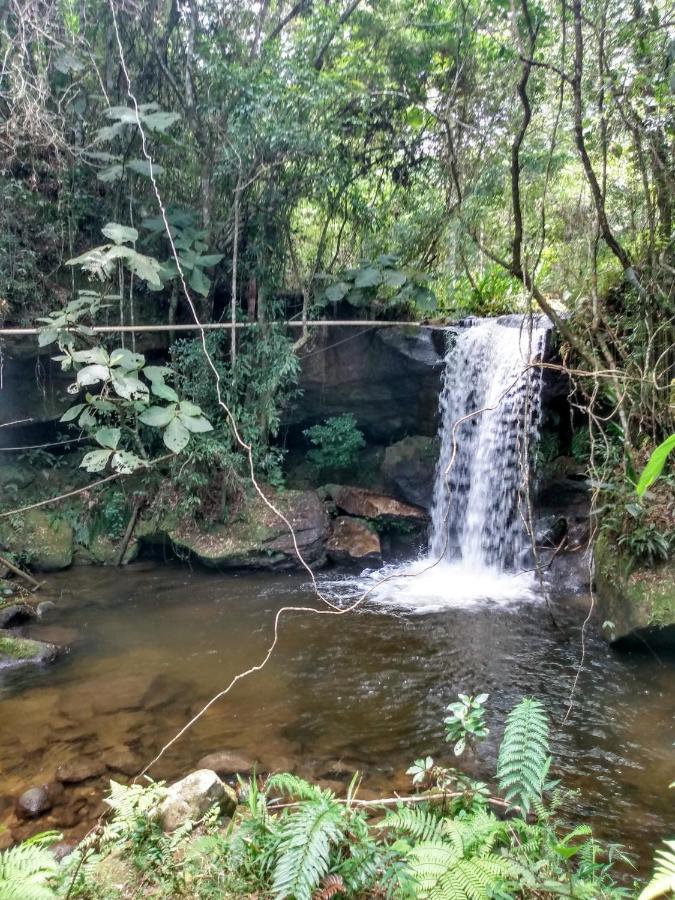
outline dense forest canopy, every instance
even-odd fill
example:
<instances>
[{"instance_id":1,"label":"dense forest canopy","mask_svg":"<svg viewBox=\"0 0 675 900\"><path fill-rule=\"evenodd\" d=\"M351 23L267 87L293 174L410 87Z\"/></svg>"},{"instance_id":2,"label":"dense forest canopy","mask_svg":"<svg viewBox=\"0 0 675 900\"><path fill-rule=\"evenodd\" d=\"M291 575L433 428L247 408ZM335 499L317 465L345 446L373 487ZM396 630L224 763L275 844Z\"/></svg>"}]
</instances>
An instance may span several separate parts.
<instances>
[{"instance_id":1,"label":"dense forest canopy","mask_svg":"<svg viewBox=\"0 0 675 900\"><path fill-rule=\"evenodd\" d=\"M268 323L293 318L446 318L529 310L545 312L558 327L563 359L592 379L582 383L581 403L600 401L597 423L609 417L632 465L633 450L670 434L673 294L673 13L666 2L530 2L399 0L176 2L12 2L1 12L2 216L0 293L5 323L27 325L80 296L79 318L91 312L111 323L219 321ZM284 356L283 375L259 392L269 411L255 414L263 437L274 431L272 402L296 364ZM238 344L234 334L218 351L234 375ZM93 308L89 278L106 286Z\"/></svg>"}]
</instances>

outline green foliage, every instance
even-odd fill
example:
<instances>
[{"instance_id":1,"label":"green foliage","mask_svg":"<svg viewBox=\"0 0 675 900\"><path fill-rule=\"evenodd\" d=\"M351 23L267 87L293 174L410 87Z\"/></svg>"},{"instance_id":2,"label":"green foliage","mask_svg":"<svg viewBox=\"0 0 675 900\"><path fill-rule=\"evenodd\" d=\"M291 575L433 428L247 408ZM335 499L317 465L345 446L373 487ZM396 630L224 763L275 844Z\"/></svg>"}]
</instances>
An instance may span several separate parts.
<instances>
[{"instance_id":1,"label":"green foliage","mask_svg":"<svg viewBox=\"0 0 675 900\"><path fill-rule=\"evenodd\" d=\"M640 894L639 900L655 900L660 897L675 895L675 840L665 841L666 848L656 852L656 863L653 878Z\"/></svg>"},{"instance_id":2,"label":"green foliage","mask_svg":"<svg viewBox=\"0 0 675 900\"><path fill-rule=\"evenodd\" d=\"M53 900L57 896L51 885L58 868L57 862L49 849L50 845L61 838L56 832L48 832L37 835L18 845L0 853L0 900Z\"/></svg>"},{"instance_id":3,"label":"green foliage","mask_svg":"<svg viewBox=\"0 0 675 900\"><path fill-rule=\"evenodd\" d=\"M522 286L499 266L491 265L483 275L473 279L473 284L466 275L457 278L441 305L442 311L459 318L472 315L481 317L502 315L522 311L523 293Z\"/></svg>"},{"instance_id":4,"label":"green foliage","mask_svg":"<svg viewBox=\"0 0 675 900\"><path fill-rule=\"evenodd\" d=\"M358 453L366 444L363 434L358 427L355 417L351 413L327 419L323 424L317 424L307 429L302 433L315 446L307 452L307 459L318 469L344 469L354 465L357 459Z\"/></svg>"},{"instance_id":5,"label":"green foliage","mask_svg":"<svg viewBox=\"0 0 675 900\"><path fill-rule=\"evenodd\" d=\"M648 489L659 477L663 471L670 453L675 449L675 434L672 434L656 448L652 452L646 465L641 474L636 487L636 491L638 496L642 497Z\"/></svg>"},{"instance_id":6,"label":"green foliage","mask_svg":"<svg viewBox=\"0 0 675 900\"><path fill-rule=\"evenodd\" d=\"M322 280L331 282L318 297L316 302L320 306L325 306L343 301L356 308L369 310L375 313L410 307L416 309L423 314L433 311L436 306L436 296L428 286L429 277L417 272L401 269L399 257L389 254L382 254L374 260L361 260L358 268L345 269L335 281L325 274L321 276Z\"/></svg>"},{"instance_id":7,"label":"green foliage","mask_svg":"<svg viewBox=\"0 0 675 900\"><path fill-rule=\"evenodd\" d=\"M447 742L455 742L453 748L455 756L459 756L464 752L467 742L476 742L481 740L488 734L489 730L485 724L485 712L484 705L488 698L488 694L481 694L475 697L460 693L458 701L447 706L450 715L444 719L446 738Z\"/></svg>"},{"instance_id":8,"label":"green foliage","mask_svg":"<svg viewBox=\"0 0 675 900\"><path fill-rule=\"evenodd\" d=\"M550 763L548 736L548 719L541 703L534 698L524 698L509 714L499 753L497 772L500 789L509 804L519 806L525 816L529 812L534 801L541 798Z\"/></svg>"}]
</instances>

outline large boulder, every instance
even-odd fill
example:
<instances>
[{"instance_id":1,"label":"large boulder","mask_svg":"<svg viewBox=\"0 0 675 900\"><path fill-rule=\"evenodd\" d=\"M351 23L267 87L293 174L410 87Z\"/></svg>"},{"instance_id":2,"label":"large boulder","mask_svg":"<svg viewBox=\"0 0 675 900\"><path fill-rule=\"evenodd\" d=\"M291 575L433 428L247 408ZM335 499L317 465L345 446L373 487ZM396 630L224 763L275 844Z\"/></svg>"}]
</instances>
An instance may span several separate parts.
<instances>
[{"instance_id":1,"label":"large boulder","mask_svg":"<svg viewBox=\"0 0 675 900\"><path fill-rule=\"evenodd\" d=\"M11 523L6 519L0 519L0 543L4 550L26 560L32 569L44 572L50 572L70 567L73 557L73 528L61 518L56 518L40 509L35 509L13 517Z\"/></svg>"},{"instance_id":2,"label":"large boulder","mask_svg":"<svg viewBox=\"0 0 675 900\"><path fill-rule=\"evenodd\" d=\"M648 631L652 637L660 638L675 643L675 559L653 568L634 568L631 562L612 545L605 536L600 536L596 541L594 549L595 565L595 583L598 612L605 637L612 643Z\"/></svg>"},{"instance_id":3,"label":"large boulder","mask_svg":"<svg viewBox=\"0 0 675 900\"><path fill-rule=\"evenodd\" d=\"M432 506L435 473L440 451L440 443L439 438L422 435L412 435L404 438L386 448L382 469L383 474L393 486L399 496L410 503L428 510Z\"/></svg>"},{"instance_id":4,"label":"large boulder","mask_svg":"<svg viewBox=\"0 0 675 900\"><path fill-rule=\"evenodd\" d=\"M404 324L393 327L378 327L376 323L363 323L362 328L348 326L313 329L313 344L303 357L300 380L301 394L284 417L284 424L304 429L328 418L351 412L368 438L376 442L389 443L411 432L434 436L438 426L438 404L448 329Z\"/></svg>"},{"instance_id":5,"label":"large boulder","mask_svg":"<svg viewBox=\"0 0 675 900\"><path fill-rule=\"evenodd\" d=\"M136 532L146 543L170 545L183 557L187 554L210 569L282 569L301 567L288 526L256 495L248 500L245 506L230 522L205 530L179 524L150 522L141 524ZM267 495L293 526L298 547L305 561L312 565L322 565L325 561L325 540L328 530L328 516L316 491L287 491L276 495L266 488Z\"/></svg>"},{"instance_id":6,"label":"large boulder","mask_svg":"<svg viewBox=\"0 0 675 900\"><path fill-rule=\"evenodd\" d=\"M235 792L219 778L214 771L207 769L199 769L169 787L167 794L159 808L159 819L162 829L166 832L172 832L188 821L196 821L204 816L217 803L224 815L232 815L237 805L237 798Z\"/></svg>"},{"instance_id":7,"label":"large boulder","mask_svg":"<svg viewBox=\"0 0 675 900\"><path fill-rule=\"evenodd\" d=\"M363 519L347 516L340 516L333 521L331 535L326 545L329 559L336 563L357 563L361 565L379 565L381 561L381 547L379 534Z\"/></svg>"},{"instance_id":8,"label":"large boulder","mask_svg":"<svg viewBox=\"0 0 675 900\"><path fill-rule=\"evenodd\" d=\"M28 664L40 664L50 662L58 655L58 648L53 644L21 637L0 632L0 669L12 668Z\"/></svg>"},{"instance_id":9,"label":"large boulder","mask_svg":"<svg viewBox=\"0 0 675 900\"><path fill-rule=\"evenodd\" d=\"M400 523L421 524L425 522L427 518L426 512L421 508L404 503L385 495L359 487L346 485L329 485L323 490L333 500L337 508L352 516L374 520L383 523Z\"/></svg>"}]
</instances>

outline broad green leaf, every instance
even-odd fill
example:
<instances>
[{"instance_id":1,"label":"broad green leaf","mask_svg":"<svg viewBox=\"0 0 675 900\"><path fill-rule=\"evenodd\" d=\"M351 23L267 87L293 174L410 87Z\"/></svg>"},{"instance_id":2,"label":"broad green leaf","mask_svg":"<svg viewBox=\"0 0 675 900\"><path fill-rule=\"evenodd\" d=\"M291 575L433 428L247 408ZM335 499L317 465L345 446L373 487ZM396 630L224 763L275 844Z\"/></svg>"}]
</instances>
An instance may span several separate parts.
<instances>
[{"instance_id":1,"label":"broad green leaf","mask_svg":"<svg viewBox=\"0 0 675 900\"><path fill-rule=\"evenodd\" d=\"M102 447L114 450L117 448L121 435L121 431L119 428L111 427L104 427L97 431L94 436L96 440Z\"/></svg>"},{"instance_id":2,"label":"broad green leaf","mask_svg":"<svg viewBox=\"0 0 675 900\"><path fill-rule=\"evenodd\" d=\"M78 372L76 377L78 385L83 386L93 385L108 379L110 372L106 365L94 364L86 366Z\"/></svg>"},{"instance_id":3,"label":"broad green leaf","mask_svg":"<svg viewBox=\"0 0 675 900\"><path fill-rule=\"evenodd\" d=\"M395 287L401 287L407 282L407 277L405 273L399 270L389 269L383 270L383 283L388 286Z\"/></svg>"},{"instance_id":4,"label":"broad green leaf","mask_svg":"<svg viewBox=\"0 0 675 900\"><path fill-rule=\"evenodd\" d=\"M151 382L151 390L154 395L163 399L173 402L178 402L178 396L174 389L167 385L162 381L156 379Z\"/></svg>"},{"instance_id":5,"label":"broad green leaf","mask_svg":"<svg viewBox=\"0 0 675 900\"><path fill-rule=\"evenodd\" d=\"M188 416L196 416L200 415L202 411L200 407L192 402L187 400L180 401L180 411Z\"/></svg>"},{"instance_id":6,"label":"broad green leaf","mask_svg":"<svg viewBox=\"0 0 675 900\"><path fill-rule=\"evenodd\" d=\"M151 168L148 160L136 159L126 162L126 168L136 173L150 178L151 172ZM152 176L161 176L164 172L164 168L153 160L152 167Z\"/></svg>"},{"instance_id":7,"label":"broad green leaf","mask_svg":"<svg viewBox=\"0 0 675 900\"><path fill-rule=\"evenodd\" d=\"M196 260L195 259L195 264L204 267L209 267L217 265L224 258L224 254L212 254L210 255L206 255L198 256Z\"/></svg>"},{"instance_id":8,"label":"broad green leaf","mask_svg":"<svg viewBox=\"0 0 675 900\"><path fill-rule=\"evenodd\" d=\"M114 107L111 107L107 112L107 117L115 120L129 124L130 123L136 123L137 121L136 111L133 107L121 106Z\"/></svg>"},{"instance_id":9,"label":"broad green leaf","mask_svg":"<svg viewBox=\"0 0 675 900\"><path fill-rule=\"evenodd\" d=\"M200 415L196 416L187 415L179 412L178 417L188 430L193 433L205 433L213 430L213 427L206 417Z\"/></svg>"},{"instance_id":10,"label":"broad green leaf","mask_svg":"<svg viewBox=\"0 0 675 900\"><path fill-rule=\"evenodd\" d=\"M636 492L641 498L647 490L660 476L664 468L669 455L675 448L675 434L671 434L668 438L655 448L650 457L640 477L636 486Z\"/></svg>"},{"instance_id":11,"label":"broad green leaf","mask_svg":"<svg viewBox=\"0 0 675 900\"><path fill-rule=\"evenodd\" d=\"M108 366L109 362L108 355L104 348L100 347L95 347L91 349L76 351L72 354L72 358L77 362L100 365L104 366Z\"/></svg>"},{"instance_id":12,"label":"broad green leaf","mask_svg":"<svg viewBox=\"0 0 675 900\"><path fill-rule=\"evenodd\" d=\"M104 469L112 453L112 450L107 449L105 450L94 450L86 453L80 465L80 466L90 472L98 472Z\"/></svg>"},{"instance_id":13,"label":"broad green leaf","mask_svg":"<svg viewBox=\"0 0 675 900\"><path fill-rule=\"evenodd\" d=\"M152 382L158 380L163 381L165 377L174 374L172 368L165 366L146 366L143 370L143 374Z\"/></svg>"},{"instance_id":14,"label":"broad green leaf","mask_svg":"<svg viewBox=\"0 0 675 900\"><path fill-rule=\"evenodd\" d=\"M368 267L359 271L355 279L354 284L357 289L377 286L381 284L382 280L382 273L377 269L373 267Z\"/></svg>"},{"instance_id":15,"label":"broad green leaf","mask_svg":"<svg viewBox=\"0 0 675 900\"><path fill-rule=\"evenodd\" d=\"M180 115L175 112L167 112L162 111L143 116L143 125L153 131L163 132L173 124L180 119Z\"/></svg>"},{"instance_id":16,"label":"broad green leaf","mask_svg":"<svg viewBox=\"0 0 675 900\"><path fill-rule=\"evenodd\" d=\"M176 409L175 405L170 405L165 407L156 406L152 406L142 412L138 418L143 424L154 427L165 427L176 416Z\"/></svg>"},{"instance_id":17,"label":"broad green leaf","mask_svg":"<svg viewBox=\"0 0 675 900\"><path fill-rule=\"evenodd\" d=\"M189 285L194 291L203 296L207 296L208 294L211 283L211 279L203 273L202 269L198 267L194 267L189 280Z\"/></svg>"},{"instance_id":18,"label":"broad green leaf","mask_svg":"<svg viewBox=\"0 0 675 900\"><path fill-rule=\"evenodd\" d=\"M87 408L82 413L78 421L78 425L82 428L94 427L97 423L97 419L91 409Z\"/></svg>"},{"instance_id":19,"label":"broad green leaf","mask_svg":"<svg viewBox=\"0 0 675 900\"><path fill-rule=\"evenodd\" d=\"M119 348L111 352L110 357L110 366L115 367L119 366L127 370L137 370L143 367L146 358L141 354L133 352L125 348Z\"/></svg>"},{"instance_id":20,"label":"broad green leaf","mask_svg":"<svg viewBox=\"0 0 675 900\"><path fill-rule=\"evenodd\" d=\"M163 439L166 446L173 452L177 454L181 452L189 442L190 434L188 430L178 418L174 418L168 425L163 433Z\"/></svg>"},{"instance_id":21,"label":"broad green leaf","mask_svg":"<svg viewBox=\"0 0 675 900\"><path fill-rule=\"evenodd\" d=\"M39 330L38 337L38 343L39 347L44 347L57 340L58 336L58 329L45 328Z\"/></svg>"},{"instance_id":22,"label":"broad green leaf","mask_svg":"<svg viewBox=\"0 0 675 900\"><path fill-rule=\"evenodd\" d=\"M59 421L62 422L68 422L72 421L77 418L82 411L85 407L85 404L76 404L68 409L61 417Z\"/></svg>"},{"instance_id":23,"label":"broad green leaf","mask_svg":"<svg viewBox=\"0 0 675 900\"><path fill-rule=\"evenodd\" d=\"M124 243L135 243L138 238L138 232L135 228L111 222L106 224L102 229L102 233L116 244L120 245Z\"/></svg>"},{"instance_id":24,"label":"broad green leaf","mask_svg":"<svg viewBox=\"0 0 675 900\"><path fill-rule=\"evenodd\" d=\"M333 303L336 303L343 299L349 290L350 286L345 281L341 281L327 287L324 293L327 299L327 300Z\"/></svg>"},{"instance_id":25,"label":"broad green leaf","mask_svg":"<svg viewBox=\"0 0 675 900\"><path fill-rule=\"evenodd\" d=\"M111 466L114 470L123 474L129 474L136 470L144 465L143 459L128 451L118 451L113 454L111 461Z\"/></svg>"},{"instance_id":26,"label":"broad green leaf","mask_svg":"<svg viewBox=\"0 0 675 900\"><path fill-rule=\"evenodd\" d=\"M149 392L148 387L139 380L133 376L124 375L114 369L111 371L113 388L118 395L123 398L129 400L133 400L138 399L147 400L149 396Z\"/></svg>"}]
</instances>

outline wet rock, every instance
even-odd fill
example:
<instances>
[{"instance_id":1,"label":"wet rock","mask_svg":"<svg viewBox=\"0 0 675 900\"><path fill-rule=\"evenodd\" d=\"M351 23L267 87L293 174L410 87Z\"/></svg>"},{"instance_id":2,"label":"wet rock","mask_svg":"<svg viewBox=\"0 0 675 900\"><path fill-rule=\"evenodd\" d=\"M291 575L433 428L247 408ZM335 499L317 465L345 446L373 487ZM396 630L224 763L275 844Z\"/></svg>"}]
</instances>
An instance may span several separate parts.
<instances>
[{"instance_id":1,"label":"wet rock","mask_svg":"<svg viewBox=\"0 0 675 900\"><path fill-rule=\"evenodd\" d=\"M648 633L651 641L658 640L675 647L675 559L651 568L635 568L631 561L610 544L606 537L602 535L596 540L594 548L596 597L598 616L606 639L613 643L623 639L628 639Z\"/></svg>"},{"instance_id":2,"label":"wet rock","mask_svg":"<svg viewBox=\"0 0 675 900\"><path fill-rule=\"evenodd\" d=\"M287 526L257 496L250 499L234 521L205 531L175 523L146 522L139 525L138 532L144 541L155 546L172 546L184 559L186 552L206 567L218 569L277 569L298 568L300 564ZM300 551L307 562L316 566L325 563L325 549L324 542L328 528L328 520L324 507L315 491L288 491L276 495L269 487L265 492L292 524Z\"/></svg>"},{"instance_id":3,"label":"wet rock","mask_svg":"<svg viewBox=\"0 0 675 900\"><path fill-rule=\"evenodd\" d=\"M165 832L171 832L189 820L194 821L200 818L215 804L219 805L224 815L232 815L237 805L236 793L219 778L214 771L207 769L199 769L169 787L167 795L160 805L159 812L160 824Z\"/></svg>"},{"instance_id":4,"label":"wet rock","mask_svg":"<svg viewBox=\"0 0 675 900\"><path fill-rule=\"evenodd\" d=\"M56 608L56 603L50 600L46 600L39 603L36 608L36 613L38 618L42 618Z\"/></svg>"},{"instance_id":5,"label":"wet rock","mask_svg":"<svg viewBox=\"0 0 675 900\"><path fill-rule=\"evenodd\" d=\"M104 760L105 764L109 770L131 777L136 775L143 769L143 760L140 755L135 753L127 747L123 747L116 750L110 751L104 755Z\"/></svg>"},{"instance_id":6,"label":"wet rock","mask_svg":"<svg viewBox=\"0 0 675 900\"><path fill-rule=\"evenodd\" d=\"M363 519L346 516L340 516L333 521L331 535L326 545L328 557L335 563L357 563L363 565L378 565L381 561L381 546L379 536L369 524Z\"/></svg>"},{"instance_id":7,"label":"wet rock","mask_svg":"<svg viewBox=\"0 0 675 900\"><path fill-rule=\"evenodd\" d=\"M35 617L36 613L35 608L27 603L21 602L10 603L3 606L0 600L0 628L5 628L30 619Z\"/></svg>"},{"instance_id":8,"label":"wet rock","mask_svg":"<svg viewBox=\"0 0 675 900\"><path fill-rule=\"evenodd\" d=\"M58 654L59 650L55 645L39 641L18 637L0 632L0 669L11 668L27 664L41 664L53 661Z\"/></svg>"},{"instance_id":9,"label":"wet rock","mask_svg":"<svg viewBox=\"0 0 675 900\"><path fill-rule=\"evenodd\" d=\"M427 516L424 510L409 504L403 503L385 495L359 487L342 485L328 485L326 490L334 501L337 507L349 515L391 523L396 522L422 523L426 521Z\"/></svg>"},{"instance_id":10,"label":"wet rock","mask_svg":"<svg viewBox=\"0 0 675 900\"><path fill-rule=\"evenodd\" d=\"M190 682L180 680L164 674L160 674L154 678L142 699L142 708L148 711L154 711L173 704L183 696L186 700L193 696L193 686Z\"/></svg>"},{"instance_id":11,"label":"wet rock","mask_svg":"<svg viewBox=\"0 0 675 900\"><path fill-rule=\"evenodd\" d=\"M537 546L545 548L554 548L558 546L567 533L568 525L566 518L563 516L552 514L541 518L536 524L535 529L535 541Z\"/></svg>"},{"instance_id":12,"label":"wet rock","mask_svg":"<svg viewBox=\"0 0 675 900\"><path fill-rule=\"evenodd\" d=\"M211 753L203 757L197 764L197 769L206 769L214 771L220 778L226 778L238 774L244 776L252 775L255 769L260 770L260 766L254 760L226 750Z\"/></svg>"},{"instance_id":13,"label":"wet rock","mask_svg":"<svg viewBox=\"0 0 675 900\"><path fill-rule=\"evenodd\" d=\"M64 763L57 768L55 775L55 779L63 784L77 784L100 776L104 774L106 770L106 766L103 760L82 758L71 762Z\"/></svg>"},{"instance_id":14,"label":"wet rock","mask_svg":"<svg viewBox=\"0 0 675 900\"><path fill-rule=\"evenodd\" d=\"M108 680L102 684L93 699L93 709L95 714L106 714L115 713L125 710L133 710L140 709L143 705L143 700L147 692L147 681L143 682L137 677L131 676L126 678Z\"/></svg>"},{"instance_id":15,"label":"wet rock","mask_svg":"<svg viewBox=\"0 0 675 900\"><path fill-rule=\"evenodd\" d=\"M399 495L407 502L429 511L432 504L435 473L440 451L440 443L437 437L416 435L406 437L386 448L382 468L383 473Z\"/></svg>"},{"instance_id":16,"label":"wet rock","mask_svg":"<svg viewBox=\"0 0 675 900\"><path fill-rule=\"evenodd\" d=\"M53 801L47 786L31 787L21 795L17 801L16 808L16 813L19 818L27 819L36 818L46 813L52 809Z\"/></svg>"},{"instance_id":17,"label":"wet rock","mask_svg":"<svg viewBox=\"0 0 675 900\"><path fill-rule=\"evenodd\" d=\"M49 572L69 567L73 557L73 528L61 519L56 519L39 509L22 513L17 522L15 516L11 524L4 520L0 520L0 542L5 550L23 555L29 559L31 568L38 571Z\"/></svg>"},{"instance_id":18,"label":"wet rock","mask_svg":"<svg viewBox=\"0 0 675 900\"><path fill-rule=\"evenodd\" d=\"M97 535L87 546L77 545L74 549L73 565L83 566L88 565L108 566L117 565L117 558L119 550L119 543L111 541L106 535ZM140 550L140 544L138 540L132 539L127 546L123 560L123 565L131 562L137 558Z\"/></svg>"}]
</instances>

